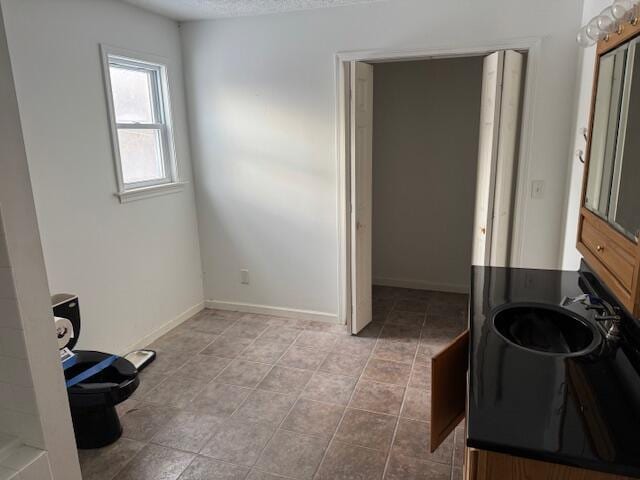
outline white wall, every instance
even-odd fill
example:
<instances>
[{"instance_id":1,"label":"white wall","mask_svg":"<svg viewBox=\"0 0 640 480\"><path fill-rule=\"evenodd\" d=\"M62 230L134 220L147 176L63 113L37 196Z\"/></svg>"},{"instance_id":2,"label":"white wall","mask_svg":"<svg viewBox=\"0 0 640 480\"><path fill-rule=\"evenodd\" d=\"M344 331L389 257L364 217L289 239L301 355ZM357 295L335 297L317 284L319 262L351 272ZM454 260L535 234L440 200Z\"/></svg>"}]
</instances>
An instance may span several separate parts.
<instances>
[{"instance_id":1,"label":"white wall","mask_svg":"<svg viewBox=\"0 0 640 480\"><path fill-rule=\"evenodd\" d=\"M375 64L374 69L373 213L373 272L374 284L449 291L468 291L470 276L471 252L474 213L483 57L462 58Z\"/></svg>"},{"instance_id":2,"label":"white wall","mask_svg":"<svg viewBox=\"0 0 640 480\"><path fill-rule=\"evenodd\" d=\"M580 0L534 2L527 0L490 0L479 2L427 2L423 0L398 0L386 2L268 16L187 23L182 26L186 86L188 94L192 149L196 171L198 210L207 299L270 305L336 313L338 302L337 199L335 87L335 52L354 50L485 46L523 37L541 38L540 65L536 73L530 168L525 174L529 185L535 178L547 182L543 200L528 200L519 214L525 224L523 266L556 267L560 256L565 184L571 125L574 84L577 46L574 39L580 16ZM241 286L239 272L243 267L251 271L251 285Z\"/></svg>"},{"instance_id":3,"label":"white wall","mask_svg":"<svg viewBox=\"0 0 640 480\"><path fill-rule=\"evenodd\" d=\"M175 139L181 178L192 180L185 109L179 31L175 22L117 1L107 0L2 0L26 146L51 292L73 292L79 294L83 324L79 348L91 348L121 353L187 312L192 313L202 302L201 268L192 182L183 192L120 205L115 195L116 187L99 48L100 43L153 54L167 58L175 128Z\"/></svg>"},{"instance_id":4,"label":"white wall","mask_svg":"<svg viewBox=\"0 0 640 480\"><path fill-rule=\"evenodd\" d=\"M81 480L80 471L71 422L66 390L59 357L47 285L47 280L21 126L3 19L2 5L0 5L0 173L0 299L0 432L17 438L23 443L41 450L48 450L48 458L54 480ZM43 471L36 477L46 480L47 456L39 456ZM8 472L0 467L0 474Z\"/></svg>"},{"instance_id":5,"label":"white wall","mask_svg":"<svg viewBox=\"0 0 640 480\"><path fill-rule=\"evenodd\" d=\"M576 270L579 266L581 256L576 248L580 203L582 191L582 182L584 170L583 166L575 155L571 155L569 162L569 174L567 180L567 190L564 239L562 254L562 269L567 270ZM576 92L574 126L572 140L572 154L579 149L586 152L586 142L582 134L582 128L588 128L595 67L596 46L585 49L580 49L578 53L579 62L577 67L576 80L577 88ZM585 24L610 4L612 0L584 0L582 15L582 24Z\"/></svg>"}]
</instances>

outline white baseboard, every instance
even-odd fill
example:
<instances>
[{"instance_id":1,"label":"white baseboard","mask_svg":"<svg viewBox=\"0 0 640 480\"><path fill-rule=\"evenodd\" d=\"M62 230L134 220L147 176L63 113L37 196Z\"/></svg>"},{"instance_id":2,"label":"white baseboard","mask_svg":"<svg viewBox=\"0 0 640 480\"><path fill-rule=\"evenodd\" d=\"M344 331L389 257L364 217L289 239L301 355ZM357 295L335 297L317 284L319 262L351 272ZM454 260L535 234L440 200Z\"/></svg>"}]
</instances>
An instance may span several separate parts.
<instances>
[{"instance_id":1,"label":"white baseboard","mask_svg":"<svg viewBox=\"0 0 640 480\"><path fill-rule=\"evenodd\" d=\"M289 318L295 318L304 320L321 321L333 323L339 323L337 315L328 313L308 310L262 305L253 304L238 302L231 302L215 300L207 300L205 303L206 308L234 311L259 314L271 315Z\"/></svg>"},{"instance_id":2,"label":"white baseboard","mask_svg":"<svg viewBox=\"0 0 640 480\"><path fill-rule=\"evenodd\" d=\"M374 285L394 287L436 291L440 292L461 293L469 293L469 285L454 284L430 282L429 281L410 279L403 279L380 277L376 277L372 279Z\"/></svg>"},{"instance_id":3,"label":"white baseboard","mask_svg":"<svg viewBox=\"0 0 640 480\"><path fill-rule=\"evenodd\" d=\"M119 353L120 355L124 355L132 351L144 348L151 343L166 333L179 325L201 311L205 308L205 302L199 302L163 325L159 328L128 347Z\"/></svg>"}]
</instances>

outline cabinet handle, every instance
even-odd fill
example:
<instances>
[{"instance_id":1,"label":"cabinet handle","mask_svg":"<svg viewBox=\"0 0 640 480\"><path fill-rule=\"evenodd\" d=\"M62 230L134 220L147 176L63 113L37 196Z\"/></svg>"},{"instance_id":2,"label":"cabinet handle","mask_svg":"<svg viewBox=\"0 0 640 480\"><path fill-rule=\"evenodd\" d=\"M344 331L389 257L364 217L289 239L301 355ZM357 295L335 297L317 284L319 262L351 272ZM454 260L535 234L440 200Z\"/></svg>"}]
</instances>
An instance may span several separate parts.
<instances>
[{"instance_id":1,"label":"cabinet handle","mask_svg":"<svg viewBox=\"0 0 640 480\"><path fill-rule=\"evenodd\" d=\"M599 252L603 252L605 247L600 245L597 245L596 247L596 251Z\"/></svg>"}]
</instances>

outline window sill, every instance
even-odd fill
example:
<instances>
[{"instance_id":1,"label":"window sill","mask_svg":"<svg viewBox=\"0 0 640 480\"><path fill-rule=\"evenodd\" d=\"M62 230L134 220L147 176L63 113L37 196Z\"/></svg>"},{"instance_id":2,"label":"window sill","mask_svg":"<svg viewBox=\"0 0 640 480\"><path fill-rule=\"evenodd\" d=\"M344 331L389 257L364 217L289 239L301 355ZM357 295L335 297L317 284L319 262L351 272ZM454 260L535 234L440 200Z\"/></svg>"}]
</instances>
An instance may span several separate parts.
<instances>
[{"instance_id":1,"label":"window sill","mask_svg":"<svg viewBox=\"0 0 640 480\"><path fill-rule=\"evenodd\" d=\"M129 190L116 193L115 196L119 198L121 204L153 197L175 193L182 191L188 182L173 182L171 183L163 184Z\"/></svg>"}]
</instances>

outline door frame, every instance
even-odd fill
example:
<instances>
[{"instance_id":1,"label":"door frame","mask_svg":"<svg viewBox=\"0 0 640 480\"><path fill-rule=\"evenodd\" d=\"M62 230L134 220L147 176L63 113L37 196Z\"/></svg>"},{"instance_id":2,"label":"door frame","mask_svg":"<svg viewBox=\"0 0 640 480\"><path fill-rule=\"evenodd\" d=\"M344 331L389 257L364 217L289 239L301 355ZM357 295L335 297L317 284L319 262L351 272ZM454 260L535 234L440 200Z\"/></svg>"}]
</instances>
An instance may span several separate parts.
<instances>
[{"instance_id":1,"label":"door frame","mask_svg":"<svg viewBox=\"0 0 640 480\"><path fill-rule=\"evenodd\" d=\"M514 212L520 212L513 219L513 233L511 257L511 265L516 266L521 265L524 243L524 226L526 222L526 211L523 207L526 203L532 156L532 145L535 103L539 80L538 75L542 37L525 37L479 45L456 47L429 47L400 50L392 49L366 50L337 52L334 57L335 67L335 92L337 183L338 283L338 320L351 328L351 286L350 249L352 234L350 227L351 174L350 169L350 62L357 61L371 63L481 56L500 50L515 50L527 53L527 60L519 144L517 186L514 198Z\"/></svg>"}]
</instances>

